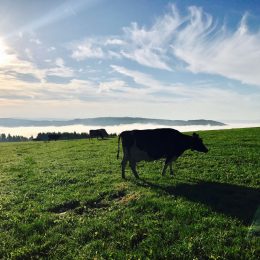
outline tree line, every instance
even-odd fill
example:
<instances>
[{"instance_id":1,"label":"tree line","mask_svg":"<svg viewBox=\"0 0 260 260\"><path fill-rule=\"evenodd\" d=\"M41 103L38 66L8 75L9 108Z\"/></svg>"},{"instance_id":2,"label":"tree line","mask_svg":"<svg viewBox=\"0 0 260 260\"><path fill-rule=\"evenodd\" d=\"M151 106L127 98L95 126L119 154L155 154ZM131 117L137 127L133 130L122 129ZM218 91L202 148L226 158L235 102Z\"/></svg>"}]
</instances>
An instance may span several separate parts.
<instances>
[{"instance_id":1,"label":"tree line","mask_svg":"<svg viewBox=\"0 0 260 260\"><path fill-rule=\"evenodd\" d=\"M89 134L85 133L80 133L72 132L74 133L65 132L61 133L61 132L49 132L45 133L38 133L37 137L34 139L32 140L37 141L44 141L59 140L63 140L80 139L84 139L89 138Z\"/></svg>"},{"instance_id":2,"label":"tree line","mask_svg":"<svg viewBox=\"0 0 260 260\"><path fill-rule=\"evenodd\" d=\"M1 134L0 135L0 142L17 142L30 141L34 138L32 137L28 138L23 136L17 135L13 135L13 136L9 134L7 135L3 133Z\"/></svg>"},{"instance_id":3,"label":"tree line","mask_svg":"<svg viewBox=\"0 0 260 260\"><path fill-rule=\"evenodd\" d=\"M60 140L64 140L81 139L85 139L90 138L90 135L88 133L64 132L63 133L59 132L45 132L47 133L42 132L37 134L36 138L32 138L34 137L32 136L29 138L23 136L17 135L11 136L13 135L7 134L9 135L4 134L0 134L0 142L14 142L33 141L50 141L55 140L53 141ZM116 134L109 134L110 137L112 137L116 136Z\"/></svg>"},{"instance_id":4,"label":"tree line","mask_svg":"<svg viewBox=\"0 0 260 260\"><path fill-rule=\"evenodd\" d=\"M53 132L49 132L45 133L38 133L37 137L34 139L32 140L37 141L49 141L54 140L54 141L59 140L63 140L80 139L86 139L92 137L87 133L80 133L72 132L74 133L66 132L62 132L64 133L58 132L59 133ZM107 136L112 137L116 136L116 134L110 134Z\"/></svg>"}]
</instances>

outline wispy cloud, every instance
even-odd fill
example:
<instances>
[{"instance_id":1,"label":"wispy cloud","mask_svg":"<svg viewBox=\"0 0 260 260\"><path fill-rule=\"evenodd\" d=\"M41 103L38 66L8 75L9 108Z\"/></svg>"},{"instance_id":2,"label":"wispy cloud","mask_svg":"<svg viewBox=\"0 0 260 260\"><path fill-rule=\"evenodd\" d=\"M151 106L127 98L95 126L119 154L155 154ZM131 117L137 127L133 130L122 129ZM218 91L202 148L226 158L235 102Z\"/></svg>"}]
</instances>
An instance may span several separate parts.
<instances>
[{"instance_id":1,"label":"wispy cloud","mask_svg":"<svg viewBox=\"0 0 260 260\"><path fill-rule=\"evenodd\" d=\"M113 36L109 37L97 37L87 38L81 41L69 44L69 48L72 52L71 57L76 60L79 61L83 60L96 58L97 59L102 59L121 58L122 56L118 48L120 48L126 44L123 40L118 37L114 37Z\"/></svg>"},{"instance_id":2,"label":"wispy cloud","mask_svg":"<svg viewBox=\"0 0 260 260\"><path fill-rule=\"evenodd\" d=\"M154 25L150 28L141 27L136 23L132 23L130 27L123 28L124 34L124 38L128 43L125 48L121 50L122 55L139 63L146 66L159 69L172 70L172 68L168 64L169 58L168 56L169 46L175 34L177 29L186 19L181 19L174 5L171 5L170 12L162 17L158 18Z\"/></svg>"},{"instance_id":3,"label":"wispy cloud","mask_svg":"<svg viewBox=\"0 0 260 260\"><path fill-rule=\"evenodd\" d=\"M37 68L31 61L20 58L19 57L16 52L12 50L6 46L3 55L5 56L4 60L0 65L0 75L8 80L8 75L25 74L33 74L33 76L41 81L43 80L45 72L44 71ZM28 58L32 59L31 53L29 49L26 49L25 51L28 57Z\"/></svg>"},{"instance_id":4,"label":"wispy cloud","mask_svg":"<svg viewBox=\"0 0 260 260\"><path fill-rule=\"evenodd\" d=\"M18 80L17 78L13 78L8 81L13 84L3 85L1 83L0 90L0 99L15 100L50 100L48 101L54 100L58 101L67 100L89 100L97 98L97 86L92 81L72 79L66 84L59 84L48 82L39 83L37 82L33 82L29 83L24 81ZM6 82L6 78L2 79L0 77L0 83Z\"/></svg>"},{"instance_id":5,"label":"wispy cloud","mask_svg":"<svg viewBox=\"0 0 260 260\"><path fill-rule=\"evenodd\" d=\"M124 29L132 43L132 52L121 51L126 57L131 58L144 65L154 67L163 68L165 64L165 69L170 68L166 63L167 59L173 61L177 58L187 63L186 68L194 73L207 73L220 75L232 79L238 80L244 83L257 85L260 86L260 75L258 67L260 56L260 32L250 32L246 23L248 14L245 14L241 19L240 23L235 31L228 30L223 26L218 26L211 15L204 12L202 8L194 7L189 7L187 16L181 16L177 9L172 6L171 11L164 16L159 18L155 24L149 29L139 28L136 24ZM153 60L149 62L149 58Z\"/></svg>"},{"instance_id":6,"label":"wispy cloud","mask_svg":"<svg viewBox=\"0 0 260 260\"><path fill-rule=\"evenodd\" d=\"M31 37L30 42L34 43L38 45L41 45L43 43L37 38L32 38Z\"/></svg>"},{"instance_id":7,"label":"wispy cloud","mask_svg":"<svg viewBox=\"0 0 260 260\"><path fill-rule=\"evenodd\" d=\"M243 16L238 24L236 29L227 29L224 25L219 22L215 21L213 16L203 11L203 9L195 6L189 7L187 12L184 16L178 11L174 5L171 5L169 11L163 16L159 17L153 25L149 28L133 23L128 27L124 27L122 35L86 39L73 47L72 57L78 60L82 60L88 58L124 58L132 60L144 66L163 70L174 71L179 66L176 66L180 60L185 63L184 68L194 73L203 73L219 75L245 83L260 86L260 75L258 67L260 56L260 31L250 31L247 24L248 13Z\"/></svg>"},{"instance_id":8,"label":"wispy cloud","mask_svg":"<svg viewBox=\"0 0 260 260\"><path fill-rule=\"evenodd\" d=\"M129 77L134 80L134 82L138 84L140 86L151 89L157 89L164 84L162 82L158 81L152 77L152 76L135 70L131 70L124 67L115 65L111 65L111 67L114 71L126 76Z\"/></svg>"},{"instance_id":9,"label":"wispy cloud","mask_svg":"<svg viewBox=\"0 0 260 260\"><path fill-rule=\"evenodd\" d=\"M105 54L102 48L98 46L97 45L97 41L90 39L88 39L77 45L73 51L71 57L79 61L82 60L89 58L104 58L105 56Z\"/></svg>"},{"instance_id":10,"label":"wispy cloud","mask_svg":"<svg viewBox=\"0 0 260 260\"><path fill-rule=\"evenodd\" d=\"M72 57L78 60L82 60L88 58L119 58L123 57L135 61L140 64L149 67L171 71L173 69L166 63L170 60L168 55L170 50L169 46L176 29L183 23L183 20L179 19L179 15L174 6L171 6L171 13L167 14L163 17L158 19L154 25L150 28L146 28L138 25L139 24L133 22L129 27L122 28L123 34L121 35L104 37L90 38L86 39L80 43L74 45L74 49L72 52Z\"/></svg>"},{"instance_id":11,"label":"wispy cloud","mask_svg":"<svg viewBox=\"0 0 260 260\"><path fill-rule=\"evenodd\" d=\"M65 66L65 63L63 59L59 57L55 61L55 66L51 68L46 69L42 69L42 70L45 74L45 77L50 75L53 76L58 76L64 78L70 77L74 77L75 75L74 69L73 69L69 67Z\"/></svg>"},{"instance_id":12,"label":"wispy cloud","mask_svg":"<svg viewBox=\"0 0 260 260\"><path fill-rule=\"evenodd\" d=\"M118 91L122 92L126 89L127 85L125 81L121 80L113 80L111 81L101 82L99 85L99 92L105 92Z\"/></svg>"},{"instance_id":13,"label":"wispy cloud","mask_svg":"<svg viewBox=\"0 0 260 260\"><path fill-rule=\"evenodd\" d=\"M53 46L47 48L47 52L51 52L56 50L57 49Z\"/></svg>"},{"instance_id":14,"label":"wispy cloud","mask_svg":"<svg viewBox=\"0 0 260 260\"><path fill-rule=\"evenodd\" d=\"M17 81L20 85L21 80L27 83L31 81L45 83L48 76L58 76L64 78L71 78L75 76L75 71L71 68L66 66L64 60L61 58L57 58L54 63L49 62L49 68L39 68L34 60L33 55L30 49L28 48L25 49L25 53L27 57L20 57L16 50L14 50L2 42L0 45L2 46L2 52L0 62L0 83L8 88L12 89L12 86L17 86Z\"/></svg>"},{"instance_id":15,"label":"wispy cloud","mask_svg":"<svg viewBox=\"0 0 260 260\"><path fill-rule=\"evenodd\" d=\"M128 69L124 67L115 65L111 65L111 67L115 72L131 78L136 83L138 87L132 88L125 88L126 92L124 97L131 98L132 95L139 97L131 99L136 100L139 98L145 102L163 103L182 104L187 108L194 106L194 109L200 107L201 111L207 107L211 107L212 105L217 106L219 110L224 110L232 104L235 107L239 107L239 103L247 104L244 106L254 106L259 95L251 94L246 95L240 94L233 90L220 88L218 85L213 86L212 83L203 82L199 82L193 85L192 87L181 83L168 83L157 80L151 75L137 71Z\"/></svg>"},{"instance_id":16,"label":"wispy cloud","mask_svg":"<svg viewBox=\"0 0 260 260\"><path fill-rule=\"evenodd\" d=\"M173 54L187 63L187 69L195 73L203 72L204 73L217 74L232 79L238 80L244 83L257 85L260 86L259 60L260 60L260 35L259 31L254 33L249 31L246 22L247 18L247 14L243 16L240 23L235 31L228 31L225 27L217 28L213 21L213 17L211 15L204 13L201 8L193 7L189 7L188 23L178 31L171 45Z\"/></svg>"}]
</instances>

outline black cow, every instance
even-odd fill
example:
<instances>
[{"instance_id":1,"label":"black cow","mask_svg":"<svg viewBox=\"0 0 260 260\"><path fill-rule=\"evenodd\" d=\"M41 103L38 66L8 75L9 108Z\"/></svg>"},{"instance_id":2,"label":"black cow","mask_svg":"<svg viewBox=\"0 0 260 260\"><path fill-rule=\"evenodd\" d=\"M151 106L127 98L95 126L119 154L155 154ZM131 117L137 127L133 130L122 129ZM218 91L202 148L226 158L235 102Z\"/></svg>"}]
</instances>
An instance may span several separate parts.
<instances>
[{"instance_id":1,"label":"black cow","mask_svg":"<svg viewBox=\"0 0 260 260\"><path fill-rule=\"evenodd\" d=\"M201 138L195 133L191 136L183 134L178 131L174 129L166 128L161 129L143 130L124 131L119 135L118 144L118 151L117 158L119 158L120 143L120 139L122 139L122 143L123 151L124 155L121 163L122 169L122 178L125 178L125 168L128 161L135 177L140 178L136 170L136 163L140 161L150 161L157 160L162 158L166 158L162 174L165 175L165 172L168 166L170 166L170 172L173 176L172 162L176 160L180 156L184 153L183 152L189 149L194 150L201 152L208 152L208 150L203 143Z\"/></svg>"},{"instance_id":2,"label":"black cow","mask_svg":"<svg viewBox=\"0 0 260 260\"><path fill-rule=\"evenodd\" d=\"M103 138L108 137L108 134L105 129L97 129L95 130L90 130L89 133L89 138L97 138L97 140L100 136L101 139L105 139Z\"/></svg>"}]
</instances>

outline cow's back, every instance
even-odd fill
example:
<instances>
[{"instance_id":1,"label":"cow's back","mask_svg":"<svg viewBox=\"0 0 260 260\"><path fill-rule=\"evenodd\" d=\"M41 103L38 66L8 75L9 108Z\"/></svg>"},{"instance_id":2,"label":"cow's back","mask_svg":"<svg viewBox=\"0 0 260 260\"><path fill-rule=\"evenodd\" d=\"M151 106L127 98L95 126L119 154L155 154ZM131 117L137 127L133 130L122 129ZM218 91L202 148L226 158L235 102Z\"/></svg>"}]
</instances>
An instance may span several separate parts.
<instances>
[{"instance_id":1,"label":"cow's back","mask_svg":"<svg viewBox=\"0 0 260 260\"><path fill-rule=\"evenodd\" d=\"M183 134L176 130L168 128L164 128L160 129L156 129L125 131L121 133L122 142L123 146L129 149L135 144L140 150L147 152L149 156L153 159L158 159L163 157L167 157L169 154L178 152L178 148L182 142Z\"/></svg>"}]
</instances>

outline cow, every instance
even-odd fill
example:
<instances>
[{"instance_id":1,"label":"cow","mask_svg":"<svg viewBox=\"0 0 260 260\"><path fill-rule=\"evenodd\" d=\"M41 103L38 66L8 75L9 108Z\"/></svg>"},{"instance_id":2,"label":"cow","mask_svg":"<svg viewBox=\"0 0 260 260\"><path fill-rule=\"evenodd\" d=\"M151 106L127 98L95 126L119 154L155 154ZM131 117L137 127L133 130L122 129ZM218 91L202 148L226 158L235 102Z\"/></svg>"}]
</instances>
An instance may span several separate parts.
<instances>
[{"instance_id":1,"label":"cow","mask_svg":"<svg viewBox=\"0 0 260 260\"><path fill-rule=\"evenodd\" d=\"M97 140L100 136L101 139L105 139L103 138L108 137L108 134L105 129L98 129L94 130L90 130L89 133L89 138L95 138L96 136Z\"/></svg>"},{"instance_id":2,"label":"cow","mask_svg":"<svg viewBox=\"0 0 260 260\"><path fill-rule=\"evenodd\" d=\"M165 159L164 168L163 166L162 174L164 177L167 167L170 166L170 174L173 175L174 174L172 164L177 158L183 154L183 152L189 149L194 150L205 153L209 151L203 143L199 135L195 133L191 136L181 133L177 130L169 128L163 128L159 129L138 130L124 131L119 135L118 142L118 147L117 158L119 158L120 144L120 139L122 139L123 157L121 164L122 170L122 178L126 179L125 178L125 169L128 161L129 161L130 167L135 177L139 178L138 171L137 173L136 166L137 162L144 161L152 161L160 159Z\"/></svg>"}]
</instances>

